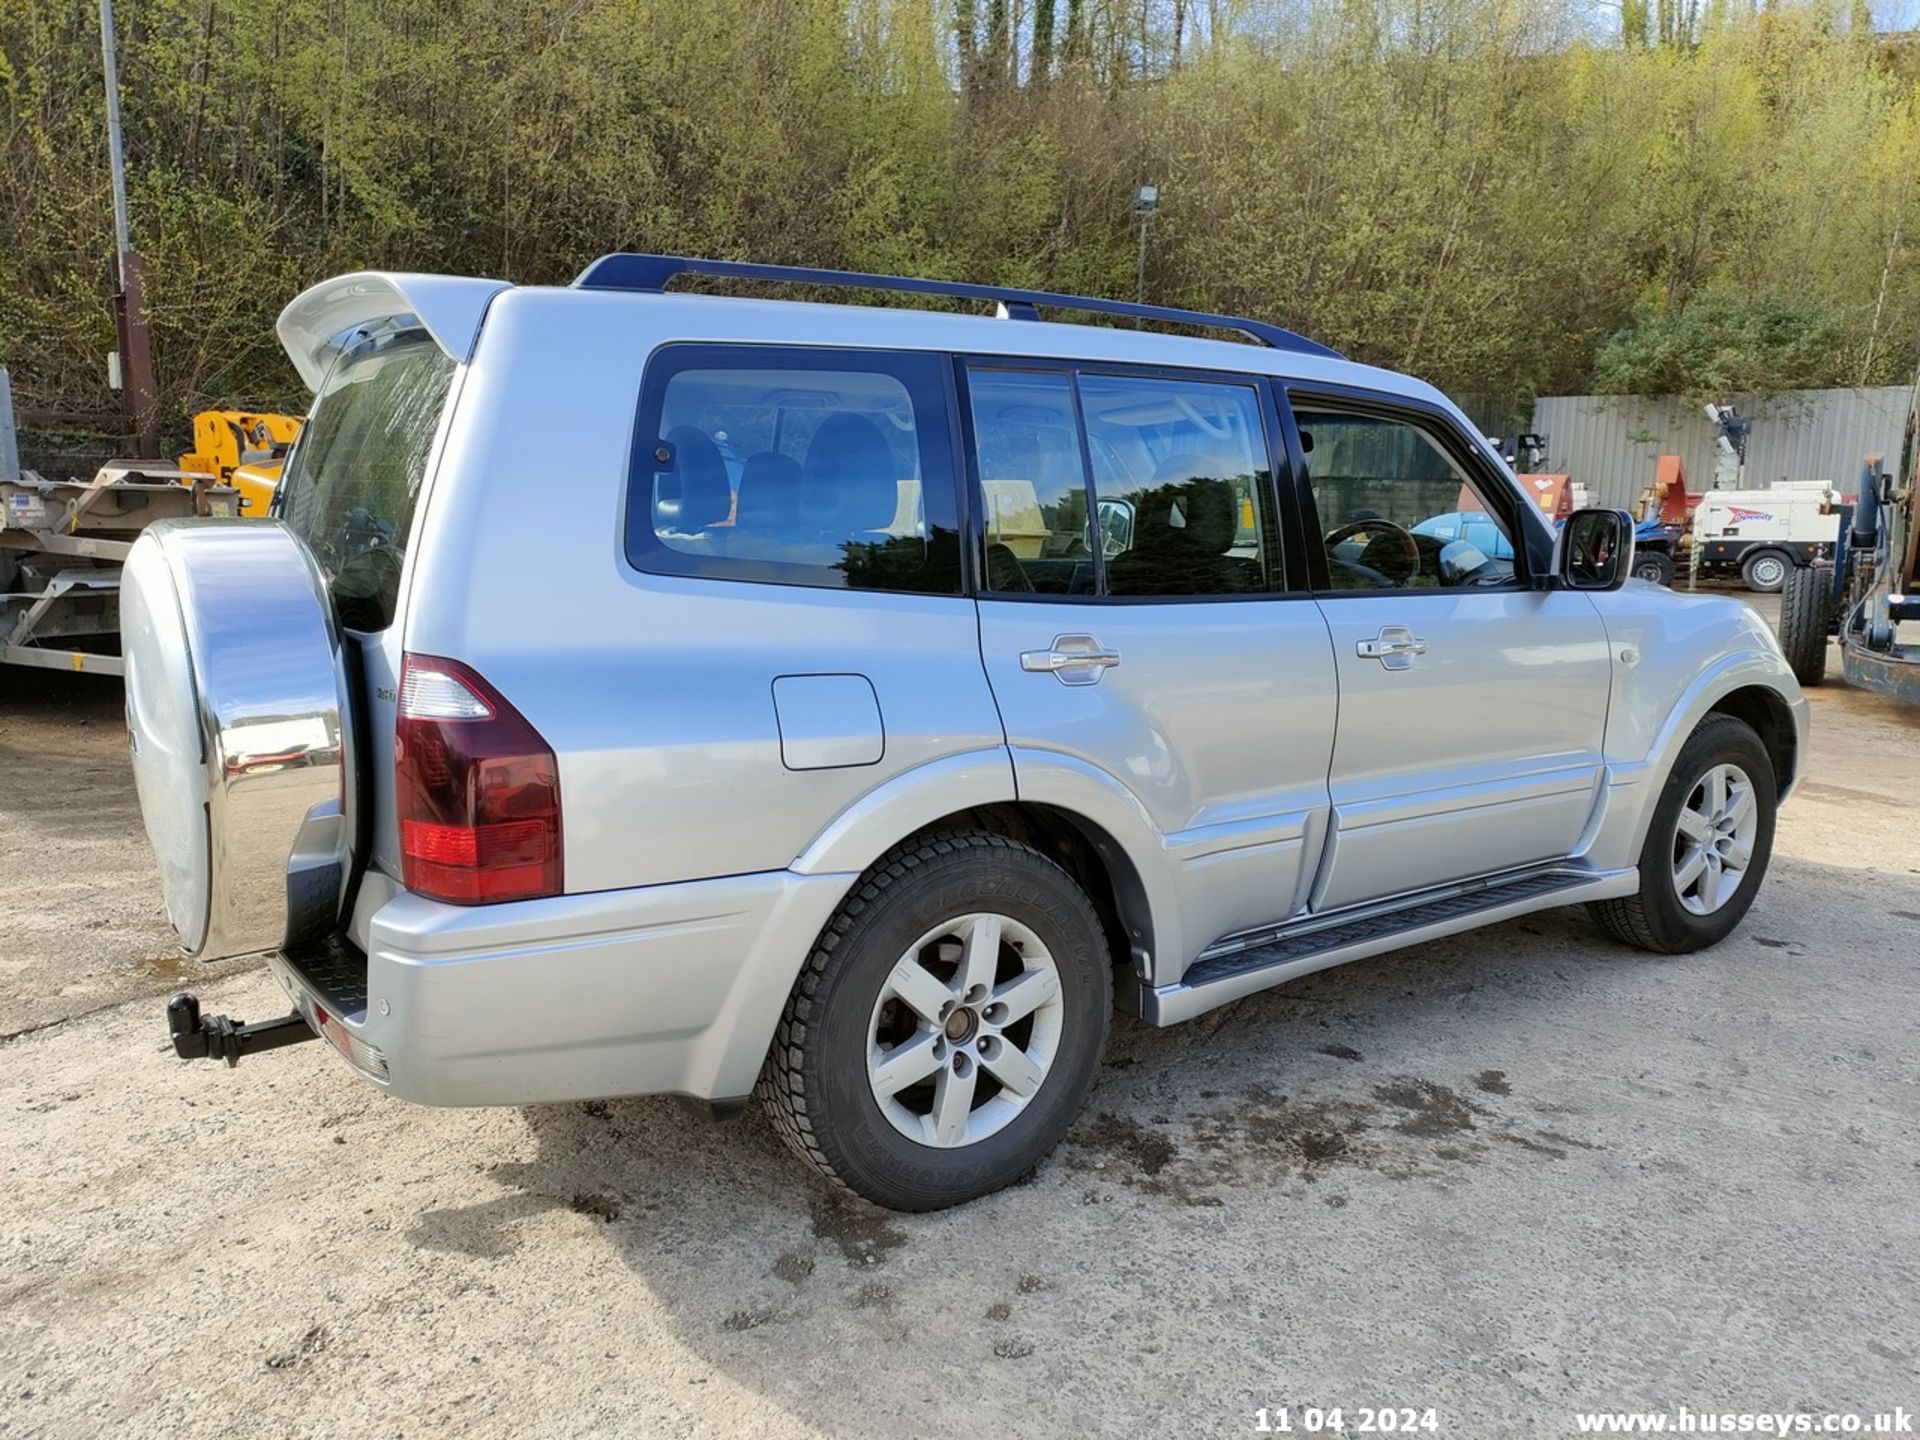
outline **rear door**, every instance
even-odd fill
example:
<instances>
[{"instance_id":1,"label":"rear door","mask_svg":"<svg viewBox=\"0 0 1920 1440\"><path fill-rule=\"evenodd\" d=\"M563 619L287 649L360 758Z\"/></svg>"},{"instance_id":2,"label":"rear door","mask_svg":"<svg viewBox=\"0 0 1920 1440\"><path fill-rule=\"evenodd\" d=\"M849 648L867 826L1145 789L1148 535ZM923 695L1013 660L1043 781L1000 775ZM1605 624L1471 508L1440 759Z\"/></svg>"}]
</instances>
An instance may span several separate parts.
<instances>
[{"instance_id":1,"label":"rear door","mask_svg":"<svg viewBox=\"0 0 1920 1440\"><path fill-rule=\"evenodd\" d=\"M1303 508L1320 541L1310 559L1339 674L1339 719L1329 778L1333 817L1329 851L1311 895L1314 910L1330 910L1566 857L1575 849L1597 802L1610 683L1610 649L1597 610L1582 593L1532 589L1519 493L1483 460L1445 414L1358 395L1294 393L1290 404L1304 473Z\"/></svg>"},{"instance_id":2,"label":"rear door","mask_svg":"<svg viewBox=\"0 0 1920 1440\"><path fill-rule=\"evenodd\" d=\"M306 546L325 580L351 670L350 686L363 713L356 796L356 865L371 864L397 880L402 871L392 791L396 701L402 652L396 617L415 514L459 376L459 365L412 315L364 322L338 351L317 391L313 409L287 461L269 512Z\"/></svg>"},{"instance_id":3,"label":"rear door","mask_svg":"<svg viewBox=\"0 0 1920 1440\"><path fill-rule=\"evenodd\" d=\"M1236 376L1020 365L981 360L962 365L962 409L981 548L980 638L985 664L1010 742L1023 799L1044 791L1044 773L1061 764L1092 767L1132 796L1157 833L1179 897L1184 954L1158 960L1173 975L1215 938L1287 917L1303 904L1325 818L1336 691L1325 623L1310 600L1286 594L1271 472L1277 418L1261 384Z\"/></svg>"}]
</instances>

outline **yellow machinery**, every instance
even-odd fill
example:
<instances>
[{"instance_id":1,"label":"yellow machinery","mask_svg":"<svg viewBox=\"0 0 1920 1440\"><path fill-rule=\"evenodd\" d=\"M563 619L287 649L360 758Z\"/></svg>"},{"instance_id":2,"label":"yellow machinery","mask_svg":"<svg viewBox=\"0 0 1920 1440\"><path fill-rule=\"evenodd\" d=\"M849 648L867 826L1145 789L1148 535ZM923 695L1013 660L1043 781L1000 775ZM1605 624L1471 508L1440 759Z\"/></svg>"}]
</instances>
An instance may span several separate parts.
<instances>
[{"instance_id":1,"label":"yellow machinery","mask_svg":"<svg viewBox=\"0 0 1920 1440\"><path fill-rule=\"evenodd\" d=\"M278 482L284 460L302 425L301 418L276 414L235 411L202 411L194 417L194 450L180 457L178 466L192 477L209 477L238 491L242 516L263 518Z\"/></svg>"}]
</instances>

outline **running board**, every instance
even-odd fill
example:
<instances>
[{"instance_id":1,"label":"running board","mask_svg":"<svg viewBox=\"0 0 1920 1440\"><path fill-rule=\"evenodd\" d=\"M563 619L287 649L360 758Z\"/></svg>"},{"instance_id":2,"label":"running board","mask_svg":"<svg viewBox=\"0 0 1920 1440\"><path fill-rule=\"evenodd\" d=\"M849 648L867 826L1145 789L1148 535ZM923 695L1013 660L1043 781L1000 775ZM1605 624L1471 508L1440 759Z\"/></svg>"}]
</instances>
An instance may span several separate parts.
<instances>
[{"instance_id":1,"label":"running board","mask_svg":"<svg viewBox=\"0 0 1920 1440\"><path fill-rule=\"evenodd\" d=\"M1310 920L1291 925L1264 943L1221 951L1217 946L1192 963L1178 983L1152 988L1135 980L1128 1008L1150 1024L1171 1025L1246 996L1318 970L1548 908L1631 894L1639 884L1637 869L1603 872L1565 866L1531 871L1489 883L1454 889L1390 909L1373 909L1348 920Z\"/></svg>"}]
</instances>

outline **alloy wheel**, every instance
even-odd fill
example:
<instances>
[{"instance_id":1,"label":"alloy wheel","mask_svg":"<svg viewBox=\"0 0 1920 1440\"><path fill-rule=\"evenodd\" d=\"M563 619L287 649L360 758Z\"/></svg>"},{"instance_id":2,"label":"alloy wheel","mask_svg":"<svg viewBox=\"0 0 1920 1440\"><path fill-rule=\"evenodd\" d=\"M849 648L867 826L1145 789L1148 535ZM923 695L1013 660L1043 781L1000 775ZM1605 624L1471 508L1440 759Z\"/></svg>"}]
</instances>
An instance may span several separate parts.
<instances>
[{"instance_id":1,"label":"alloy wheel","mask_svg":"<svg viewBox=\"0 0 1920 1440\"><path fill-rule=\"evenodd\" d=\"M984 912L964 915L926 932L894 964L874 1005L869 1025L867 1071L871 1093L890 1124L906 1137L934 1148L953 1148L977 1143L1006 1127L1043 1087L1059 1050L1065 1012L1058 965L1035 931L1009 916Z\"/></svg>"},{"instance_id":2,"label":"alloy wheel","mask_svg":"<svg viewBox=\"0 0 1920 1440\"><path fill-rule=\"evenodd\" d=\"M1697 781L1678 816L1673 841L1672 881L1682 905L1694 915L1709 915L1719 910L1736 895L1752 862L1760 812L1750 777L1739 765L1725 763L1712 767Z\"/></svg>"}]
</instances>

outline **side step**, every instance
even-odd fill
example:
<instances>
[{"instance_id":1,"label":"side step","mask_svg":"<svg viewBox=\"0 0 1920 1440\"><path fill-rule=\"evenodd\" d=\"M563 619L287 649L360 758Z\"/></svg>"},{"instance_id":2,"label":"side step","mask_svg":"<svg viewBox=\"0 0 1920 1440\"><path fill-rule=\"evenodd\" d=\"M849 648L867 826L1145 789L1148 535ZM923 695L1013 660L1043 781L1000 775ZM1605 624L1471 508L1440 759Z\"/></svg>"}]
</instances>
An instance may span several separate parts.
<instances>
[{"instance_id":1,"label":"side step","mask_svg":"<svg viewBox=\"0 0 1920 1440\"><path fill-rule=\"evenodd\" d=\"M1177 983L1158 987L1138 986L1134 997L1136 1012L1151 1024L1169 1025L1313 971L1542 909L1630 893L1638 883L1637 870L1602 872L1561 865L1456 887L1391 908L1373 908L1347 919L1306 920L1286 926L1270 938L1248 945L1216 945L1192 963Z\"/></svg>"}]
</instances>

